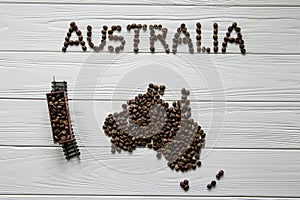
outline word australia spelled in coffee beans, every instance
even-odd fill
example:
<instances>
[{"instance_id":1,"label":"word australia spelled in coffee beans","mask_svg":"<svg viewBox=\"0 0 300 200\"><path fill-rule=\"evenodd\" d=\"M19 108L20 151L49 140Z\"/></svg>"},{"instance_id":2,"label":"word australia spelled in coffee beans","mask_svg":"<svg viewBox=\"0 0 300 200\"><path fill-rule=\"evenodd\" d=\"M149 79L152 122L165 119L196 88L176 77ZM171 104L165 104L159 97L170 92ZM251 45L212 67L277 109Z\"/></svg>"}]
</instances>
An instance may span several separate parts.
<instances>
[{"instance_id":1,"label":"word australia spelled in coffee beans","mask_svg":"<svg viewBox=\"0 0 300 200\"><path fill-rule=\"evenodd\" d=\"M165 53L169 54L171 52L176 55L178 46L182 44L188 46L188 52L192 54L195 52L194 48L194 44L196 44L198 54L199 53L211 53L211 48L214 53L219 53L219 38L218 34L219 30L219 26L217 23L213 23L212 27L213 31L212 30L213 47L202 46L202 33L201 28L202 26L200 22L196 22L195 32L189 32L186 24L184 23L180 24L176 30L174 36L171 40L172 44L168 44L167 41L168 29L160 24L149 24L151 25L133 23L126 26L127 31L129 32L133 29L133 47L132 51L136 53L140 52L140 31L142 28L146 35L149 30L149 52L153 53L156 52L155 42L159 41L161 46L163 46ZM62 51L66 53L68 46L77 46L81 45L82 50L85 51L87 50L86 42L91 49L92 49L96 52L103 50L106 45L109 52L119 53L123 50L126 43L124 36L120 35L121 33L114 35L114 31L121 32L122 28L120 25L114 25L108 30L108 25L104 25L100 33L103 35L95 34L96 37L102 37L99 45L92 43L92 25L87 25L87 37L85 42L81 32L75 22L71 22L63 43ZM226 54L227 44L236 44L239 48L242 55L246 53L245 43L242 36L241 29L235 21L227 29L227 31L223 39L221 52ZM106 41L107 37L111 41L119 42L120 44L116 46L113 45ZM72 32L75 32L77 36L77 40L71 40ZM197 34L194 41L191 36L193 34ZM236 37L231 36L232 32L235 32Z\"/></svg>"}]
</instances>

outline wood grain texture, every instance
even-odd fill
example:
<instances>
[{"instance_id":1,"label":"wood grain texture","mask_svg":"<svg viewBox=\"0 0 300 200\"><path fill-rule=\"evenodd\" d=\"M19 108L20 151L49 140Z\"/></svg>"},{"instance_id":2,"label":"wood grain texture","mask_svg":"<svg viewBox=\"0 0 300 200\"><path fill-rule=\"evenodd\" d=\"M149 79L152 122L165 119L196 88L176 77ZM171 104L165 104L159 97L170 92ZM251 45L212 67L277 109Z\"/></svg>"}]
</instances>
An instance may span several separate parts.
<instances>
[{"instance_id":1,"label":"wood grain texture","mask_svg":"<svg viewBox=\"0 0 300 200\"><path fill-rule=\"evenodd\" d=\"M203 150L201 155L203 163L202 167L187 173L177 173L166 167L166 161L157 159L154 152L143 149L139 149L131 154L124 153L111 155L108 147L96 148L83 148L80 162L76 160L68 162L62 156L61 148L2 148L0 156L0 173L6 175L1 177L0 188L0 194L42 194L97 195L150 195L193 196L243 196L300 197L299 166L300 162L299 151L269 151L259 150L255 151L243 150ZM210 191L206 190L206 184L212 180L214 176L221 168L225 170L225 175L214 190ZM190 190L186 194L179 186L179 181L187 177L190 181Z\"/></svg>"},{"instance_id":2,"label":"wood grain texture","mask_svg":"<svg viewBox=\"0 0 300 200\"><path fill-rule=\"evenodd\" d=\"M299 1L295 0L290 0L285 2L278 0L253 0L249 1L237 0L220 0L216 1L204 0L160 0L162 1L155 0L151 1L143 0L137 2L133 0L119 0L113 1L103 0L100 2L97 0L85 0L84 2L80 0L63 0L59 1L41 0L0 0L0 3L4 3L17 4L21 3L32 4L89 4L113 5L139 5L162 6L166 5L167 6L171 5L182 6L192 5L203 6L240 6L244 7L255 6L278 6L283 7L290 6L288 7L296 6L300 5Z\"/></svg>"},{"instance_id":3,"label":"wood grain texture","mask_svg":"<svg viewBox=\"0 0 300 200\"><path fill-rule=\"evenodd\" d=\"M211 197L207 196L203 197L195 196L186 196L188 197L182 196L178 197L178 196L145 196L136 196L138 195L133 196L127 195L129 196L111 196L107 195L103 196L99 195L66 195L1 195L0 193L0 200L36 200L40 199L47 200L58 200L56 199L65 200L83 200L81 199L90 200L100 199L117 200L121 199L124 200L139 199L160 200L171 200L169 199L175 200L188 199L195 200L193 199L202 200L249 200L247 199L256 200L271 200L269 199L276 200L293 200L296 198L278 197L253 197L247 196L249 197L240 197L242 196L236 197L215 197L217 196Z\"/></svg>"},{"instance_id":4,"label":"wood grain texture","mask_svg":"<svg viewBox=\"0 0 300 200\"><path fill-rule=\"evenodd\" d=\"M274 149L278 148L285 149L290 148L299 149L300 139L298 134L300 127L298 121L300 103L226 103L225 109L221 103L217 104L213 104L201 102L200 103L192 102L191 105L193 117L202 127L207 134L206 148L265 148ZM0 145L33 146L58 146L53 145L46 101L16 100L0 100L0 114L1 118L0 127ZM121 111L121 106L124 101L106 102L101 101L97 102L89 101L71 101L70 104L72 121L75 127L76 137L80 146L87 147L109 147L110 143L109 138L103 133L102 126L105 118L108 114Z\"/></svg>"},{"instance_id":5,"label":"wood grain texture","mask_svg":"<svg viewBox=\"0 0 300 200\"><path fill-rule=\"evenodd\" d=\"M45 93L49 92L53 75L58 80L68 81L70 99L121 100L127 100L137 94L145 91L147 84L151 82L164 84L168 87L164 99L174 100L180 98L180 89L185 87L191 90L191 100L212 102L223 101L274 101L278 102L285 101L294 101L299 102L300 96L300 56L248 55L244 56L238 55L174 55L128 54L122 55L106 54L50 53L0 53L0 70L1 76L0 83L0 98L36 98L41 99L45 98Z\"/></svg>"},{"instance_id":6,"label":"wood grain texture","mask_svg":"<svg viewBox=\"0 0 300 200\"><path fill-rule=\"evenodd\" d=\"M28 51L33 52L37 51L56 52L60 52L62 47L67 30L71 21L76 21L84 36L86 36L86 25L92 24L96 32L93 34L100 36L100 29L103 24L107 24L110 26L114 24L120 24L124 29L120 34L124 36L127 42L125 46L124 52L133 52L132 42L133 40L133 32L127 32L125 28L128 23L160 23L169 29L167 40L171 47L171 42L176 29L182 22L186 23L190 30L191 36L195 42L195 24L199 19L202 23L202 34L203 46L212 46L212 26L213 22L219 22L219 38L223 38L228 26L235 20L241 26L247 52L256 54L260 53L291 54L300 54L300 37L298 31L300 27L299 22L299 17L300 7L240 7L214 7L213 10L209 7L197 6L184 6L179 9L175 6L155 6L129 5L122 7L115 5L71 5L51 4L47 5L39 4L18 4L14 5L2 3L0 8L3 18L8 19L0 23L1 44L0 51ZM140 33L140 52L146 52L150 53L148 40L150 32ZM239 53L239 48L231 44L226 53ZM181 46L178 51L179 53L188 52L187 47ZM79 47L72 47L67 51L78 51L83 53ZM100 42L99 38L93 38L96 43ZM162 48L158 48L157 51L162 51Z\"/></svg>"}]
</instances>

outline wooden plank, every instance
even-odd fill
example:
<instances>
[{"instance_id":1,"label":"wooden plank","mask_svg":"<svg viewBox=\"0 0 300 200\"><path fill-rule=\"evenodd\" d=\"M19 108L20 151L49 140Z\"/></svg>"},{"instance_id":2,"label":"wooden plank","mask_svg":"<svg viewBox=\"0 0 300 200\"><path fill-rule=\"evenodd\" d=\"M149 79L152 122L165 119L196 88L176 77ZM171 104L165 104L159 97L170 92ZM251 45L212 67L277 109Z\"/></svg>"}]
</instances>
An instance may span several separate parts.
<instances>
[{"instance_id":1,"label":"wooden plank","mask_svg":"<svg viewBox=\"0 0 300 200\"><path fill-rule=\"evenodd\" d=\"M298 121L300 103L226 103L226 107L221 103L215 104L200 102L192 102L191 105L193 117L202 127L207 134L206 148L269 148L273 149L280 148L284 149L289 148L300 148L300 139L298 134L300 129ZM0 116L3 116L0 123L0 145L32 146L55 146L52 141L50 123L48 117L46 101L16 100L0 100ZM104 133L102 129L103 121L108 114L121 111L121 105L124 101L107 102L99 101L70 101L70 107L71 115L78 143L82 148L91 146L102 147L109 147L110 143L109 139Z\"/></svg>"},{"instance_id":2,"label":"wooden plank","mask_svg":"<svg viewBox=\"0 0 300 200\"><path fill-rule=\"evenodd\" d=\"M2 3L0 11L6 20L0 23L1 42L0 51L28 51L33 52L37 51L56 52L60 52L70 22L75 20L82 31L84 36L86 36L86 25L91 24L99 34L100 28L103 24L113 25L114 24L120 24L124 29L120 34L126 38L126 43L124 52L133 51L132 43L133 39L133 32L128 33L125 28L127 24L133 22L150 24L153 23L160 23L169 28L167 43L172 44L171 42L176 29L184 21L190 29L191 37L195 39L195 24L199 19L202 23L202 38L204 46L212 46L212 22L219 22L219 37L223 38L228 27L233 21L237 21L241 27L248 53L282 53L287 54L300 53L300 43L298 31L299 25L298 26L300 8L296 6L290 7L238 7L234 6L206 7L193 5L191 6L183 6L179 9L175 6L163 6L128 5L124 7L117 5L104 5L100 4L92 5L36 4L18 4L12 5L8 3ZM150 54L148 37L150 32L140 33L140 52L147 52ZM239 53L239 49L232 44L227 53ZM189 52L183 46L178 49L178 53ZM68 51L79 51L83 53L79 47L72 47ZM162 52L162 47L157 49ZM100 41L96 37L94 41Z\"/></svg>"},{"instance_id":3,"label":"wooden plank","mask_svg":"<svg viewBox=\"0 0 300 200\"><path fill-rule=\"evenodd\" d=\"M157 159L153 151L140 149L131 154L124 153L111 155L108 147L96 148L86 148L82 149L81 161L74 160L67 162L61 155L60 148L2 148L0 156L1 167L0 172L6 175L1 177L0 188L0 194L25 194L80 195L150 195L193 196L243 196L300 197L299 166L300 162L299 151L272 151L258 150L254 151L244 150L205 150L201 153L206 156L202 157L203 164L201 168L187 173L177 173L166 167L166 161ZM220 169L225 169L225 175L214 190L208 191L206 185ZM184 192L179 186L179 181L187 177L190 182L190 192Z\"/></svg>"},{"instance_id":4,"label":"wooden plank","mask_svg":"<svg viewBox=\"0 0 300 200\"><path fill-rule=\"evenodd\" d=\"M53 75L58 80L64 80L68 81L70 99L80 99L127 100L137 94L144 92L148 83L153 82L167 85L167 90L164 99L172 100L180 98L180 89L185 87L191 90L191 101L206 101L210 102L225 101L298 101L300 97L299 70L300 56L249 55L245 56L233 55L213 55L209 56L203 55L154 55L142 54L136 55L128 54L124 55L104 54L87 54L69 53L65 54L55 53L0 53L1 57L0 62L0 98L45 98L45 93L49 92Z\"/></svg>"},{"instance_id":5,"label":"wooden plank","mask_svg":"<svg viewBox=\"0 0 300 200\"><path fill-rule=\"evenodd\" d=\"M258 0L254 0L246 2L241 0L224 0L220 1L198 0L164 0L160 1L156 0L151 1L151 2L144 0L138 2L131 0L123 0L111 1L105 0L100 2L96 0L87 0L83 2L79 0L72 0L74 1L68 0L57 1L41 0L17 0L19 1L11 0L0 0L0 3L4 3L17 4L21 3L32 4L86 4L117 5L149 5L153 6L157 5L162 6L167 5L185 6L189 5L206 6L246 6L244 7L251 6L291 6L289 7L295 6L299 6L299 1L295 0L290 0L287 2L283 2L279 0L264 0L266 1Z\"/></svg>"},{"instance_id":6,"label":"wooden plank","mask_svg":"<svg viewBox=\"0 0 300 200\"><path fill-rule=\"evenodd\" d=\"M66 200L72 200L83 199L88 200L103 199L116 200L120 199L124 200L139 199L160 200L172 199L173 200L189 199L206 200L246 200L250 198L253 200L268 200L271 198L267 197L241 197L243 196L235 197L215 197L217 196L211 197L207 196L203 197L198 197L200 196L195 197L191 196L186 197L184 196L177 197L171 196L158 197L150 196L152 197L140 195L140 196L111 196L105 195L107 196L92 195L90 196L84 195L35 195L0 195L0 199L7 200L20 200L18 199L24 200L38 200L36 199L51 200L57 199ZM273 200L293 200L296 198L276 197L272 197Z\"/></svg>"}]
</instances>

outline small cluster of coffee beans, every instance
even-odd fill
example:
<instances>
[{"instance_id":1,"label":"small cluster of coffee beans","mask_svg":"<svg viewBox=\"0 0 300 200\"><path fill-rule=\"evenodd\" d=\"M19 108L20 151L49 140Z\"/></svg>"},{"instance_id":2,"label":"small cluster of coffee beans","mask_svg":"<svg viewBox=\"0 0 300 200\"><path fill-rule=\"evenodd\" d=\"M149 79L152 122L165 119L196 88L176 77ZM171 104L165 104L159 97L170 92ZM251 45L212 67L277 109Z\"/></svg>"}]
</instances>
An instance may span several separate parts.
<instances>
[{"instance_id":1,"label":"small cluster of coffee beans","mask_svg":"<svg viewBox=\"0 0 300 200\"><path fill-rule=\"evenodd\" d=\"M92 41L92 27L93 26L89 25L87 27L87 40L90 47L94 49L94 51L99 52L97 51L103 50L104 47L106 43L106 35L107 29L108 29L106 25L104 25L102 31L101 30L102 36L101 42L99 46L95 45L94 44Z\"/></svg>"},{"instance_id":2,"label":"small cluster of coffee beans","mask_svg":"<svg viewBox=\"0 0 300 200\"><path fill-rule=\"evenodd\" d=\"M76 45L77 46L80 44L82 46L82 50L85 51L87 50L87 46L86 48L85 43L83 40L83 37L81 31L80 31L75 23L76 22L72 22L71 21L70 26L65 38L64 45L62 48L62 51L65 52L66 52L67 48L70 44L70 46ZM73 32L76 32L78 39L76 40L72 40L70 39Z\"/></svg>"},{"instance_id":3,"label":"small cluster of coffee beans","mask_svg":"<svg viewBox=\"0 0 300 200\"><path fill-rule=\"evenodd\" d=\"M219 180L222 176L223 178L224 173L223 169L222 171L221 169L216 175L216 178Z\"/></svg>"},{"instance_id":4,"label":"small cluster of coffee beans","mask_svg":"<svg viewBox=\"0 0 300 200\"><path fill-rule=\"evenodd\" d=\"M149 26L150 32L149 43L150 41L150 49L151 53L154 53L155 51L154 43L158 40L160 41L164 48L166 53L170 53L169 45L166 42L166 37L168 29L166 28L162 28L162 26L160 23L159 25L155 24ZM162 31L162 34L155 35L155 31L157 29Z\"/></svg>"},{"instance_id":5,"label":"small cluster of coffee beans","mask_svg":"<svg viewBox=\"0 0 300 200\"><path fill-rule=\"evenodd\" d=\"M214 180L212 181L210 181L212 182L208 184L207 187L209 190L216 186L216 181ZM222 170L221 170L217 173L216 177L218 180L224 175L224 171Z\"/></svg>"},{"instance_id":6,"label":"small cluster of coffee beans","mask_svg":"<svg viewBox=\"0 0 300 200\"><path fill-rule=\"evenodd\" d=\"M183 22L180 27L177 28L177 32L174 35L173 42L172 51L175 55L177 52L178 43L179 45L181 42L181 39L184 44L188 44L189 49L189 53L194 53L194 50L192 40L190 37L190 33L187 30L187 28L185 24ZM182 39L183 38L180 38L181 33L182 33L186 36Z\"/></svg>"},{"instance_id":7,"label":"small cluster of coffee beans","mask_svg":"<svg viewBox=\"0 0 300 200\"><path fill-rule=\"evenodd\" d=\"M187 89L182 89L182 99L174 102L171 106L161 98L165 91L165 85L160 86L150 83L146 93L137 95L134 99L128 100L127 104L122 105L123 111L118 113L111 114L105 119L103 127L105 134L111 137L112 149L113 153L122 149L131 153L137 146L146 147L158 151L157 156L159 159L163 155L168 161L167 165L172 169L184 172L201 166L200 155L200 151L204 144L206 135L198 124L191 117L191 113L190 102L187 98L190 93Z\"/></svg>"},{"instance_id":8,"label":"small cluster of coffee beans","mask_svg":"<svg viewBox=\"0 0 300 200\"><path fill-rule=\"evenodd\" d=\"M213 42L214 50L213 48L215 54L216 53L218 52L218 25L219 24L215 23L213 25Z\"/></svg>"},{"instance_id":9,"label":"small cluster of coffee beans","mask_svg":"<svg viewBox=\"0 0 300 200\"><path fill-rule=\"evenodd\" d=\"M52 128L54 136L54 142L57 143L62 143L68 141L72 139L72 135L71 131L68 111L65 93L63 92L55 92L53 93L47 94L47 99L49 108L50 118Z\"/></svg>"},{"instance_id":10,"label":"small cluster of coffee beans","mask_svg":"<svg viewBox=\"0 0 300 200\"><path fill-rule=\"evenodd\" d=\"M116 31L120 32L122 28L121 27L120 25L113 25L109 31L108 29L108 36L109 40L118 41L120 41L121 44L118 46L114 48L114 47L110 45L109 47L108 45L108 50L111 52L119 53L120 51L124 50L124 46L126 42L125 41L123 36L113 35L113 32Z\"/></svg>"},{"instance_id":11,"label":"small cluster of coffee beans","mask_svg":"<svg viewBox=\"0 0 300 200\"><path fill-rule=\"evenodd\" d=\"M235 22L233 22L231 26L228 27L228 31L226 32L226 36L224 38L224 42L222 44L222 53L225 53L226 51L227 43L237 43L235 44L239 45L241 53L244 54L246 53L245 45L244 44L244 40L242 39L241 28L237 26L237 23ZM237 34L237 38L230 37L231 33L234 29Z\"/></svg>"},{"instance_id":12,"label":"small cluster of coffee beans","mask_svg":"<svg viewBox=\"0 0 300 200\"><path fill-rule=\"evenodd\" d=\"M189 189L189 181L186 179L180 182L180 186L184 191L188 191Z\"/></svg>"},{"instance_id":13,"label":"small cluster of coffee beans","mask_svg":"<svg viewBox=\"0 0 300 200\"><path fill-rule=\"evenodd\" d=\"M202 23L198 22L196 24L196 34L197 32L196 38L197 52L201 52L201 41L202 37L201 32L201 24Z\"/></svg>"},{"instance_id":14,"label":"small cluster of coffee beans","mask_svg":"<svg viewBox=\"0 0 300 200\"><path fill-rule=\"evenodd\" d=\"M129 24L127 25L127 29L129 32L132 28L134 31L133 47L133 51L136 53L138 53L139 49L138 46L140 42L139 36L140 30L141 29L143 29L145 31L147 30L147 26L145 23L144 25L140 24L132 23L133 24Z\"/></svg>"},{"instance_id":15,"label":"small cluster of coffee beans","mask_svg":"<svg viewBox=\"0 0 300 200\"><path fill-rule=\"evenodd\" d=\"M208 184L207 187L209 190L216 186L216 181L214 180L212 181L210 181L212 182Z\"/></svg>"}]
</instances>

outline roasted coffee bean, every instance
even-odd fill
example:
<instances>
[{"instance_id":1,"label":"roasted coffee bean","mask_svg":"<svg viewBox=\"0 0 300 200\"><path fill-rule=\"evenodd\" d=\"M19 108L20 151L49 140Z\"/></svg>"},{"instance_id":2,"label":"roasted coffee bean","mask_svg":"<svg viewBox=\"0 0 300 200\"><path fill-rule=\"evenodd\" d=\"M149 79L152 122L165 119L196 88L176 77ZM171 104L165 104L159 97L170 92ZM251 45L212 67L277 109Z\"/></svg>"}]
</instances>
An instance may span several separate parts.
<instances>
[{"instance_id":1,"label":"roasted coffee bean","mask_svg":"<svg viewBox=\"0 0 300 200\"><path fill-rule=\"evenodd\" d=\"M83 45L82 48L83 51L86 51L87 49L87 47Z\"/></svg>"},{"instance_id":2,"label":"roasted coffee bean","mask_svg":"<svg viewBox=\"0 0 300 200\"><path fill-rule=\"evenodd\" d=\"M208 53L210 53L210 48L208 46L206 49L207 54Z\"/></svg>"},{"instance_id":3,"label":"roasted coffee bean","mask_svg":"<svg viewBox=\"0 0 300 200\"><path fill-rule=\"evenodd\" d=\"M213 37L214 40L218 40L218 35L214 34Z\"/></svg>"},{"instance_id":4,"label":"roasted coffee bean","mask_svg":"<svg viewBox=\"0 0 300 200\"><path fill-rule=\"evenodd\" d=\"M113 30L108 30L108 34L111 35L113 34Z\"/></svg>"},{"instance_id":5,"label":"roasted coffee bean","mask_svg":"<svg viewBox=\"0 0 300 200\"><path fill-rule=\"evenodd\" d=\"M132 23L131 26L132 29L135 29L136 27L136 23Z\"/></svg>"},{"instance_id":6,"label":"roasted coffee bean","mask_svg":"<svg viewBox=\"0 0 300 200\"><path fill-rule=\"evenodd\" d=\"M213 26L214 29L218 29L218 24L216 23L214 23Z\"/></svg>"},{"instance_id":7,"label":"roasted coffee bean","mask_svg":"<svg viewBox=\"0 0 300 200\"><path fill-rule=\"evenodd\" d=\"M226 53L226 47L223 47L222 49L222 53Z\"/></svg>"},{"instance_id":8,"label":"roasted coffee bean","mask_svg":"<svg viewBox=\"0 0 300 200\"><path fill-rule=\"evenodd\" d=\"M196 40L201 40L201 35L197 35L196 38Z\"/></svg>"},{"instance_id":9,"label":"roasted coffee bean","mask_svg":"<svg viewBox=\"0 0 300 200\"><path fill-rule=\"evenodd\" d=\"M117 31L121 31L121 29L122 29L120 25L117 25L116 28Z\"/></svg>"},{"instance_id":10,"label":"roasted coffee bean","mask_svg":"<svg viewBox=\"0 0 300 200\"><path fill-rule=\"evenodd\" d=\"M212 186L211 184L208 184L207 187L209 190L213 187Z\"/></svg>"},{"instance_id":11,"label":"roasted coffee bean","mask_svg":"<svg viewBox=\"0 0 300 200\"><path fill-rule=\"evenodd\" d=\"M214 180L212 181L211 182L211 186L214 187L216 186L216 181Z\"/></svg>"},{"instance_id":12,"label":"roasted coffee bean","mask_svg":"<svg viewBox=\"0 0 300 200\"><path fill-rule=\"evenodd\" d=\"M221 176L220 176L219 172L216 176L217 179L219 180Z\"/></svg>"},{"instance_id":13,"label":"roasted coffee bean","mask_svg":"<svg viewBox=\"0 0 300 200\"><path fill-rule=\"evenodd\" d=\"M133 49L135 53L138 53L139 50L138 47L134 47L134 49Z\"/></svg>"},{"instance_id":14,"label":"roasted coffee bean","mask_svg":"<svg viewBox=\"0 0 300 200\"><path fill-rule=\"evenodd\" d=\"M152 46L151 45L150 50L152 53L155 51L155 48Z\"/></svg>"},{"instance_id":15,"label":"roasted coffee bean","mask_svg":"<svg viewBox=\"0 0 300 200\"><path fill-rule=\"evenodd\" d=\"M201 34L201 29L199 28L197 28L196 31L197 34Z\"/></svg>"},{"instance_id":16,"label":"roasted coffee bean","mask_svg":"<svg viewBox=\"0 0 300 200\"><path fill-rule=\"evenodd\" d=\"M200 162L202 161L197 161L196 163L198 167L200 167L202 163Z\"/></svg>"},{"instance_id":17,"label":"roasted coffee bean","mask_svg":"<svg viewBox=\"0 0 300 200\"><path fill-rule=\"evenodd\" d=\"M188 185L189 183L190 182L186 179L183 181L185 185Z\"/></svg>"},{"instance_id":18,"label":"roasted coffee bean","mask_svg":"<svg viewBox=\"0 0 300 200\"><path fill-rule=\"evenodd\" d=\"M230 32L226 32L226 37L230 37L231 33Z\"/></svg>"},{"instance_id":19,"label":"roasted coffee bean","mask_svg":"<svg viewBox=\"0 0 300 200\"><path fill-rule=\"evenodd\" d=\"M74 43L77 47L79 44L79 40L75 40Z\"/></svg>"},{"instance_id":20,"label":"roasted coffee bean","mask_svg":"<svg viewBox=\"0 0 300 200\"><path fill-rule=\"evenodd\" d=\"M238 32L242 31L241 30L241 28L239 27L235 27L235 31Z\"/></svg>"},{"instance_id":21,"label":"roasted coffee bean","mask_svg":"<svg viewBox=\"0 0 300 200\"><path fill-rule=\"evenodd\" d=\"M224 41L226 42L230 39L228 37L224 37Z\"/></svg>"},{"instance_id":22,"label":"roasted coffee bean","mask_svg":"<svg viewBox=\"0 0 300 200\"><path fill-rule=\"evenodd\" d=\"M224 171L222 170L221 170L217 173L221 176L225 175L224 174Z\"/></svg>"},{"instance_id":23,"label":"roasted coffee bean","mask_svg":"<svg viewBox=\"0 0 300 200\"><path fill-rule=\"evenodd\" d=\"M213 32L214 34L218 34L218 29L214 29Z\"/></svg>"},{"instance_id":24,"label":"roasted coffee bean","mask_svg":"<svg viewBox=\"0 0 300 200\"><path fill-rule=\"evenodd\" d=\"M214 53L217 53L218 51L218 47L216 46L214 46Z\"/></svg>"},{"instance_id":25,"label":"roasted coffee bean","mask_svg":"<svg viewBox=\"0 0 300 200\"><path fill-rule=\"evenodd\" d=\"M77 30L76 33L79 37L81 34L82 34L80 30Z\"/></svg>"},{"instance_id":26,"label":"roasted coffee bean","mask_svg":"<svg viewBox=\"0 0 300 200\"><path fill-rule=\"evenodd\" d=\"M237 27L237 22L233 22L232 25L233 28Z\"/></svg>"},{"instance_id":27,"label":"roasted coffee bean","mask_svg":"<svg viewBox=\"0 0 300 200\"><path fill-rule=\"evenodd\" d=\"M67 36L70 37L71 37L71 32L67 32Z\"/></svg>"},{"instance_id":28,"label":"roasted coffee bean","mask_svg":"<svg viewBox=\"0 0 300 200\"><path fill-rule=\"evenodd\" d=\"M228 27L228 32L232 32L233 31L233 27L231 26Z\"/></svg>"},{"instance_id":29,"label":"roasted coffee bean","mask_svg":"<svg viewBox=\"0 0 300 200\"><path fill-rule=\"evenodd\" d=\"M65 52L66 52L66 47L62 47L62 51Z\"/></svg>"},{"instance_id":30,"label":"roasted coffee bean","mask_svg":"<svg viewBox=\"0 0 300 200\"><path fill-rule=\"evenodd\" d=\"M65 41L67 41L68 42L70 38L69 37L65 37Z\"/></svg>"},{"instance_id":31,"label":"roasted coffee bean","mask_svg":"<svg viewBox=\"0 0 300 200\"><path fill-rule=\"evenodd\" d=\"M88 25L87 28L88 31L91 31L92 30L92 26Z\"/></svg>"},{"instance_id":32,"label":"roasted coffee bean","mask_svg":"<svg viewBox=\"0 0 300 200\"><path fill-rule=\"evenodd\" d=\"M235 38L231 37L228 39L229 44L230 43L231 43L235 42Z\"/></svg>"},{"instance_id":33,"label":"roasted coffee bean","mask_svg":"<svg viewBox=\"0 0 300 200\"><path fill-rule=\"evenodd\" d=\"M213 43L214 46L218 46L218 41L216 39Z\"/></svg>"},{"instance_id":34,"label":"roasted coffee bean","mask_svg":"<svg viewBox=\"0 0 300 200\"><path fill-rule=\"evenodd\" d=\"M185 185L183 189L186 191L190 190L189 189L189 185Z\"/></svg>"},{"instance_id":35,"label":"roasted coffee bean","mask_svg":"<svg viewBox=\"0 0 300 200\"><path fill-rule=\"evenodd\" d=\"M74 45L74 41L72 40L70 40L69 43L69 45L72 45L70 46Z\"/></svg>"},{"instance_id":36,"label":"roasted coffee bean","mask_svg":"<svg viewBox=\"0 0 300 200\"><path fill-rule=\"evenodd\" d=\"M74 27L76 25L75 22L71 22L70 25L72 27Z\"/></svg>"},{"instance_id":37,"label":"roasted coffee bean","mask_svg":"<svg viewBox=\"0 0 300 200\"><path fill-rule=\"evenodd\" d=\"M64 47L68 47L69 43L68 42L64 42Z\"/></svg>"},{"instance_id":38,"label":"roasted coffee bean","mask_svg":"<svg viewBox=\"0 0 300 200\"><path fill-rule=\"evenodd\" d=\"M198 22L196 23L196 27L200 29L201 28L201 24L202 23Z\"/></svg>"},{"instance_id":39,"label":"roasted coffee bean","mask_svg":"<svg viewBox=\"0 0 300 200\"><path fill-rule=\"evenodd\" d=\"M131 29L131 25L129 23L127 26L127 30L130 30Z\"/></svg>"},{"instance_id":40,"label":"roasted coffee bean","mask_svg":"<svg viewBox=\"0 0 300 200\"><path fill-rule=\"evenodd\" d=\"M180 27L183 29L184 27L185 29L185 24L183 22Z\"/></svg>"},{"instance_id":41,"label":"roasted coffee bean","mask_svg":"<svg viewBox=\"0 0 300 200\"><path fill-rule=\"evenodd\" d=\"M92 36L92 32L87 32L87 36L90 37Z\"/></svg>"},{"instance_id":42,"label":"roasted coffee bean","mask_svg":"<svg viewBox=\"0 0 300 200\"><path fill-rule=\"evenodd\" d=\"M182 180L180 183L180 187L184 188L185 184Z\"/></svg>"},{"instance_id":43,"label":"roasted coffee bean","mask_svg":"<svg viewBox=\"0 0 300 200\"><path fill-rule=\"evenodd\" d=\"M239 45L240 49L244 49L245 47L245 45L243 44L241 44Z\"/></svg>"}]
</instances>

